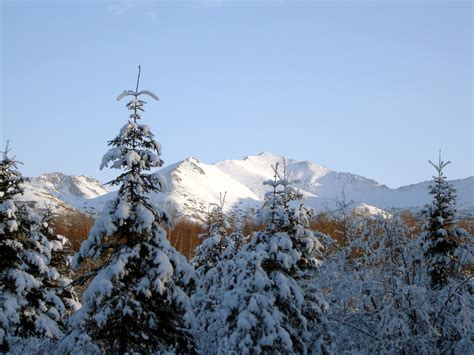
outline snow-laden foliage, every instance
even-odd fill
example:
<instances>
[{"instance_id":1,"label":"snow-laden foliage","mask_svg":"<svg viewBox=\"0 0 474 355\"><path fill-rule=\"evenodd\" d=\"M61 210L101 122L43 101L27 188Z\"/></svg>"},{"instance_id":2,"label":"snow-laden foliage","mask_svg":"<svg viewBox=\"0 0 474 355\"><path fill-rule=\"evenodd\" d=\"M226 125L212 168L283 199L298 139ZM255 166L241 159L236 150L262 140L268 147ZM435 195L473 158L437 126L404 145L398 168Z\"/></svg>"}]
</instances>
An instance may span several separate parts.
<instances>
[{"instance_id":1,"label":"snow-laden foliage","mask_svg":"<svg viewBox=\"0 0 474 355\"><path fill-rule=\"evenodd\" d=\"M320 353L331 349L330 335L325 328L324 313L327 307L321 292L315 286L314 279L320 262L318 258L322 247L314 232L307 228L307 217L310 212L302 205L291 205L303 198L285 176L280 177L277 164L274 168L274 179L264 183L273 188L266 198L266 202L260 214L261 222L265 224L265 230L253 234L250 241L237 254L233 260L224 261L222 267L227 272L221 297L220 314L223 326L217 334L218 350L224 353L234 352L247 354L274 353Z\"/></svg>"},{"instance_id":2,"label":"snow-laden foliage","mask_svg":"<svg viewBox=\"0 0 474 355\"><path fill-rule=\"evenodd\" d=\"M227 234L228 224L223 209L225 194L219 205L215 204L211 205L207 213L206 233L199 235L203 242L195 249L195 256L192 261L198 276L198 280L196 288L191 300L196 316L196 328L197 334L206 334L206 337L197 337L199 344L199 349L201 353L212 353L216 351L217 347L217 335L224 325L220 312L220 304L222 301L222 291L227 285L227 273L228 261L233 259L236 253L236 246L234 242L238 239L238 233Z\"/></svg>"},{"instance_id":3,"label":"snow-laden foliage","mask_svg":"<svg viewBox=\"0 0 474 355\"><path fill-rule=\"evenodd\" d=\"M221 202L219 205L215 204L210 205L205 226L207 230L207 232L198 236L204 241L196 248L192 264L200 276L205 275L211 268L215 267L229 247L232 247L232 242L227 234L226 229L229 227L224 214L223 209L224 200L221 196Z\"/></svg>"},{"instance_id":4,"label":"snow-laden foliage","mask_svg":"<svg viewBox=\"0 0 474 355\"><path fill-rule=\"evenodd\" d=\"M457 231L454 227L454 222L456 213L455 204L456 197L454 188L447 181L442 170L451 162L445 162L441 160L441 153L437 165L429 162L437 171L437 175L433 177L433 183L429 187L429 193L433 198L432 203L426 207L424 212L427 217L427 223L425 237L427 244L427 253L430 271L431 285L434 288L440 288L446 285L449 275L453 270L453 253L456 248L456 237Z\"/></svg>"},{"instance_id":5,"label":"snow-laden foliage","mask_svg":"<svg viewBox=\"0 0 474 355\"><path fill-rule=\"evenodd\" d=\"M326 290L330 308L329 317L334 332L337 336L337 352L390 354L411 353L433 354L438 353L472 354L474 348L473 327L474 313L472 268L472 237L465 231L457 229L456 235L457 245L451 252L453 257L443 272L447 272L444 286L432 288L431 243L426 243L426 232L416 234L396 216L389 218L382 216L372 220L352 218L346 223L345 244L330 246L335 251L328 256L321 268L320 287Z\"/></svg>"},{"instance_id":6,"label":"snow-laden foliage","mask_svg":"<svg viewBox=\"0 0 474 355\"><path fill-rule=\"evenodd\" d=\"M17 161L8 157L8 150L4 151L0 165L0 250L1 254L0 263L0 350L5 351L18 352L20 346L30 338L45 339L57 339L64 335L66 317L79 307L74 291L70 287L71 280L64 277L54 266L64 256L65 238L54 234L48 223L50 218L38 215L26 206L18 208L13 201L14 196L23 192L19 183L25 181L17 169Z\"/></svg>"},{"instance_id":7,"label":"snow-laden foliage","mask_svg":"<svg viewBox=\"0 0 474 355\"><path fill-rule=\"evenodd\" d=\"M352 238L348 244L326 258L326 262L321 269L321 286L328 291L327 300L330 305L330 318L337 330L339 351L359 351L365 353L412 353L424 348L426 339L421 339L417 342L413 341L415 334L422 334L424 338L430 339L430 334L433 330L430 324L429 309L426 303L426 290L424 286L422 256L418 239L409 240L409 232L396 218L390 219L381 217L371 221L361 221L354 226Z\"/></svg>"},{"instance_id":8,"label":"snow-laden foliage","mask_svg":"<svg viewBox=\"0 0 474 355\"><path fill-rule=\"evenodd\" d=\"M432 304L435 305L432 313L433 325L437 332L436 346L443 352L468 353L474 353L474 277L472 272L474 263L474 237L465 230L456 226L456 197L454 188L445 178L443 170L450 162L441 161L441 153L437 164L429 163L437 170L437 175L433 177L433 182L429 189L429 193L434 199L424 212L427 220L422 237L425 243L425 255L431 288L430 299Z\"/></svg>"},{"instance_id":9,"label":"snow-laden foliage","mask_svg":"<svg viewBox=\"0 0 474 355\"><path fill-rule=\"evenodd\" d=\"M151 203L147 193L161 191L164 183L158 174L146 174L150 169L160 167L163 163L160 157L160 146L147 126L138 124L139 112L143 110L143 104L137 92L127 106L131 111L130 120L108 144L112 147L104 156L101 167L111 166L124 172L110 183L120 187L114 200L107 203L92 229L87 240L83 242L73 261L74 267L79 267L88 257L103 263L93 274L94 278L83 295L83 306L71 319L72 330L61 342L59 351L67 353L109 353L138 352L143 353L171 351L181 353L193 352L194 347L189 325L191 319L189 299L183 288L193 283L193 270L184 257L171 246L162 225L169 222L165 212Z\"/></svg>"},{"instance_id":10,"label":"snow-laden foliage","mask_svg":"<svg viewBox=\"0 0 474 355\"><path fill-rule=\"evenodd\" d=\"M18 223L16 214L17 209L13 201L13 197L24 192L20 185L25 181L18 169L19 162L9 156L9 150L8 145L2 153L0 164L0 234L2 237L2 247L7 248L2 251L2 255L8 256L7 250L14 247L5 244L6 239L14 239L16 234L18 231ZM12 254L17 255L14 251Z\"/></svg>"}]
</instances>

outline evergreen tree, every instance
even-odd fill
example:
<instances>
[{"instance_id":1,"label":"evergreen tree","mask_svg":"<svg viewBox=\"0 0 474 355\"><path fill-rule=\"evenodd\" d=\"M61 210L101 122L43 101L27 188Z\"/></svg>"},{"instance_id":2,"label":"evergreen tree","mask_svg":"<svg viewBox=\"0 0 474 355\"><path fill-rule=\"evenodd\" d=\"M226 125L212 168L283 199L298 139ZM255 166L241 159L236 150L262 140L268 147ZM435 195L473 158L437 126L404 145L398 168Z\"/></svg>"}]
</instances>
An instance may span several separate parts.
<instances>
[{"instance_id":1,"label":"evergreen tree","mask_svg":"<svg viewBox=\"0 0 474 355\"><path fill-rule=\"evenodd\" d=\"M21 263L20 254L22 250L21 237L17 215L17 209L13 201L13 196L23 193L21 184L24 180L17 168L18 162L8 156L9 155L8 143L0 162L0 272L0 351L6 352L9 348L9 338L14 335L15 325L19 323L18 310L19 312L19 305L14 296L7 291L16 289L15 278L11 274Z\"/></svg>"},{"instance_id":2,"label":"evergreen tree","mask_svg":"<svg viewBox=\"0 0 474 355\"><path fill-rule=\"evenodd\" d=\"M54 256L63 250L63 244L59 242L45 220L26 206L18 208L13 200L15 196L23 192L21 185L25 180L17 169L18 162L8 156L8 148L3 152L0 164L0 250L2 257L0 261L0 345L2 351L20 351L22 345L31 338L59 339L64 334L66 316L79 307L73 290L68 287L70 280L66 279L50 264Z\"/></svg>"},{"instance_id":3,"label":"evergreen tree","mask_svg":"<svg viewBox=\"0 0 474 355\"><path fill-rule=\"evenodd\" d=\"M434 199L424 212L427 219L425 230L422 234L425 244L425 255L431 287L430 302L432 306L432 323L437 333L435 347L444 353L472 353L474 349L474 280L472 274L472 268L474 257L474 238L465 230L456 225L456 197L454 188L446 179L442 171L450 162L442 162L440 153L438 164L430 163L436 170L438 174L433 177L433 183L429 188L429 193Z\"/></svg>"},{"instance_id":4,"label":"evergreen tree","mask_svg":"<svg viewBox=\"0 0 474 355\"><path fill-rule=\"evenodd\" d=\"M221 197L220 204L211 204L207 213L207 218L205 226L207 230L207 232L198 236L204 241L196 248L192 264L200 277L204 276L211 268L215 267L225 252L227 248L231 247L232 243L227 234L226 228L228 228L228 224L224 215L223 208L225 201L225 195Z\"/></svg>"},{"instance_id":5,"label":"evergreen tree","mask_svg":"<svg viewBox=\"0 0 474 355\"><path fill-rule=\"evenodd\" d=\"M296 190L285 176L280 176L277 164L274 168L274 179L263 183L272 187L272 191L267 195L265 204L260 214L265 230L255 233L248 244L238 253L227 277L228 288L223 295L222 313L226 324L219 337L219 349L225 352L235 351L239 353L303 353L322 353L331 349L331 340L325 328L324 313L327 307L321 293L315 286L314 280L318 266L321 246L314 232L307 228L307 219L310 211L301 205L295 207L291 205L302 199L302 195Z\"/></svg>"},{"instance_id":6,"label":"evergreen tree","mask_svg":"<svg viewBox=\"0 0 474 355\"><path fill-rule=\"evenodd\" d=\"M105 205L101 214L73 261L73 266L77 268L85 259L105 259L104 263L97 271L94 278L83 296L83 306L72 318L72 332L61 342L60 352L75 353L89 352L94 353L112 353L139 352L143 353L172 351L180 353L192 353L194 348L193 341L189 327L189 299L183 288L193 282L193 270L184 257L171 246L161 225L169 223L166 213L150 201L147 194L162 191L163 181L159 174L146 174L150 169L162 166L160 146L147 126L138 123L145 102L139 97L146 95L158 100L154 94L145 90L138 92L140 70L135 91L126 91L117 98L133 96L127 107L131 112L129 121L109 143L112 148L103 157L101 168L108 166L124 171L109 184L120 187L116 197Z\"/></svg>"},{"instance_id":7,"label":"evergreen tree","mask_svg":"<svg viewBox=\"0 0 474 355\"><path fill-rule=\"evenodd\" d=\"M433 176L433 183L429 188L429 193L433 198L432 204L428 205L425 211L427 218L427 223L425 237L427 244L427 255L431 280L431 288L438 289L444 287L447 283L448 278L453 270L453 253L456 248L456 245L453 233L456 212L455 205L455 201L456 197L454 188L447 181L443 173L443 169L451 162L449 161L445 162L441 160L441 152L437 164L428 161L437 170L437 176Z\"/></svg>"},{"instance_id":8,"label":"evergreen tree","mask_svg":"<svg viewBox=\"0 0 474 355\"><path fill-rule=\"evenodd\" d=\"M201 353L208 354L213 353L217 350L218 334L224 325L220 313L220 304L222 301L222 289L226 287L227 262L232 260L235 255L234 242L228 234L226 229L228 226L223 210L225 195L221 199L220 204L212 204L208 212L206 224L207 232L199 236L204 241L196 249L192 263L196 270L198 277L197 287L192 297L192 304L196 314L196 326L198 334L206 334L206 337L199 337L199 348Z\"/></svg>"},{"instance_id":9,"label":"evergreen tree","mask_svg":"<svg viewBox=\"0 0 474 355\"><path fill-rule=\"evenodd\" d=\"M51 254L49 260L49 266L58 272L58 277L49 281L48 287L55 290L58 295L62 300L65 306L64 319L69 318L80 306L76 292L73 286L73 272L71 267L73 251L71 242L65 237L54 232L52 225L52 219L56 215L48 208L45 214L37 215L35 220L37 233L45 237L50 242Z\"/></svg>"}]
</instances>

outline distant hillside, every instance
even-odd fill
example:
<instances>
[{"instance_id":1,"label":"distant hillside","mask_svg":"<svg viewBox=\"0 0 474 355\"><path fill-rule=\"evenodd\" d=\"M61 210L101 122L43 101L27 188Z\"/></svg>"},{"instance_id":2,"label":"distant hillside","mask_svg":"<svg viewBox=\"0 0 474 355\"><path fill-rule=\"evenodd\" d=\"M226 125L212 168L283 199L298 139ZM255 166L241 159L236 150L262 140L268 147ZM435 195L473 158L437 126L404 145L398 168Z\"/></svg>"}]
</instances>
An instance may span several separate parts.
<instances>
[{"instance_id":1,"label":"distant hillside","mask_svg":"<svg viewBox=\"0 0 474 355\"><path fill-rule=\"evenodd\" d=\"M244 212L260 206L268 189L262 183L272 177L271 166L278 162L282 163L282 158L271 153L262 153L255 156L250 156L240 160L227 160L211 164L203 163L192 157L159 170L168 182L166 189L163 193L153 195L152 199L158 204L165 204L175 216L189 217L200 220L210 204L219 202L220 194L227 192L225 209L229 212L234 211ZM427 192L429 181L393 189L374 181L355 174L334 171L312 162L286 159L286 168L289 178L298 180L297 185L305 196L305 204L320 211L334 209L344 194L346 201L352 201L351 207L367 214L373 214L394 209L419 209L431 200ZM114 192L110 192L96 180L85 176L68 176L58 173L43 175L33 180L28 185L23 200L32 200L39 204L51 203L59 208L75 209L91 214L97 214L105 202L113 197ZM463 179L451 181L456 189L458 197L458 208L463 216L474 216L474 176Z\"/></svg>"}]
</instances>

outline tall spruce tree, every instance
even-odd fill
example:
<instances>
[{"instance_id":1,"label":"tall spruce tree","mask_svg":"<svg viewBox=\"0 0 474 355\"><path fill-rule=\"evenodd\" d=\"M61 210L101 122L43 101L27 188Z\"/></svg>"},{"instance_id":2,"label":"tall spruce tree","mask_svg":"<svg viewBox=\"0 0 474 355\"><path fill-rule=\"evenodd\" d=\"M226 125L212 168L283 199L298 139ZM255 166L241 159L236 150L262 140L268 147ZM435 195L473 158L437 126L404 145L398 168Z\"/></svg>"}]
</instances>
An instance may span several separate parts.
<instances>
[{"instance_id":1,"label":"tall spruce tree","mask_svg":"<svg viewBox=\"0 0 474 355\"><path fill-rule=\"evenodd\" d=\"M22 248L21 240L22 236L20 232L17 214L17 209L13 201L13 197L18 194L22 194L23 190L20 185L24 180L17 168L18 162L8 156L9 155L8 143L2 155L0 163L0 256L0 301L0 351L6 352L9 348L9 338L13 337L15 332L15 327L19 322L18 312L20 307L14 296L11 292L16 289L15 279L12 274L22 263L20 255Z\"/></svg>"},{"instance_id":2,"label":"tall spruce tree","mask_svg":"<svg viewBox=\"0 0 474 355\"><path fill-rule=\"evenodd\" d=\"M433 183L429 187L429 193L433 199L432 203L428 205L425 211L427 219L425 238L427 242L427 249L426 253L428 262L432 288L437 289L444 287L447 283L448 277L452 273L454 265L453 260L453 253L456 248L456 245L453 233L456 212L455 205L455 190L452 185L448 183L444 175L443 170L451 161L442 161L440 152L438 164L428 161L436 170L437 175L433 177Z\"/></svg>"},{"instance_id":3,"label":"tall spruce tree","mask_svg":"<svg viewBox=\"0 0 474 355\"><path fill-rule=\"evenodd\" d=\"M79 307L74 292L69 286L70 280L62 276L50 262L63 250L63 244L48 225L44 218L25 206L18 207L13 200L18 194L24 192L21 185L25 180L17 168L18 162L9 157L8 146L3 153L0 162L0 252L1 256L0 261L0 346L2 351L20 352L25 343L34 338L41 339L57 339L63 336L67 316Z\"/></svg>"},{"instance_id":4,"label":"tall spruce tree","mask_svg":"<svg viewBox=\"0 0 474 355\"><path fill-rule=\"evenodd\" d=\"M222 290L227 286L226 279L228 262L232 260L235 255L235 247L233 239L228 235L227 230L228 225L223 210L226 195L222 196L219 204L213 204L209 207L206 224L207 231L199 236L204 241L196 249L192 263L196 270L198 277L196 289L191 299L196 316L196 326L198 333L204 333L207 337L199 337L198 342L199 351L204 354L210 354L217 351L218 336L219 331L223 328L224 324L220 314L220 305L222 301Z\"/></svg>"},{"instance_id":5,"label":"tall spruce tree","mask_svg":"<svg viewBox=\"0 0 474 355\"><path fill-rule=\"evenodd\" d=\"M315 286L314 278L318 267L321 245L315 233L308 228L307 220L309 212L302 204L294 206L302 197L301 193L295 189L285 175L281 176L277 164L274 168L274 179L263 183L273 189L267 195L265 204L260 214L261 220L266 226L263 231L255 233L248 244L238 253L228 276L229 287L223 295L222 313L226 324L219 336L219 349L226 352L265 354L276 353L322 353L331 349L331 340L325 328L324 313L327 306L321 293Z\"/></svg>"},{"instance_id":6,"label":"tall spruce tree","mask_svg":"<svg viewBox=\"0 0 474 355\"><path fill-rule=\"evenodd\" d=\"M147 173L150 169L162 166L160 145L155 139L148 126L139 123L145 102L140 98L144 95L159 100L154 94L145 90L139 91L140 67L135 91L125 91L117 99L132 96L126 107L131 111L129 120L114 139L108 143L112 147L103 157L101 168L109 166L124 171L109 184L119 187L116 197L105 205L101 214L73 261L73 266L77 268L87 258L105 260L83 296L83 306L72 318L72 331L61 342L60 351L69 353L96 352L112 353L137 352L143 353L164 352L192 353L195 345L188 325L189 299L183 288L193 282L193 270L184 257L171 246L162 225L170 223L166 213L150 201L149 193L162 191L164 183L160 175L155 173Z\"/></svg>"},{"instance_id":7,"label":"tall spruce tree","mask_svg":"<svg viewBox=\"0 0 474 355\"><path fill-rule=\"evenodd\" d=\"M465 229L459 228L456 222L456 200L455 189L446 179L442 170L451 162L442 161L440 152L438 163L428 162L436 169L437 175L433 176L433 181L428 190L434 201L424 210L427 220L425 230L422 234L425 244L425 257L428 269L431 290L430 301L433 307L432 316L433 326L437 332L435 346L442 353L472 353L474 349L474 279L472 275L472 270L474 251L474 239Z\"/></svg>"},{"instance_id":8,"label":"tall spruce tree","mask_svg":"<svg viewBox=\"0 0 474 355\"><path fill-rule=\"evenodd\" d=\"M227 234L226 228L229 228L224 213L223 208L225 201L225 195L221 196L220 204L211 204L207 213L207 218L205 226L207 231L198 237L204 241L196 248L194 257L192 263L196 271L202 278L211 268L215 267L226 251L230 247L232 247L232 242Z\"/></svg>"}]
</instances>

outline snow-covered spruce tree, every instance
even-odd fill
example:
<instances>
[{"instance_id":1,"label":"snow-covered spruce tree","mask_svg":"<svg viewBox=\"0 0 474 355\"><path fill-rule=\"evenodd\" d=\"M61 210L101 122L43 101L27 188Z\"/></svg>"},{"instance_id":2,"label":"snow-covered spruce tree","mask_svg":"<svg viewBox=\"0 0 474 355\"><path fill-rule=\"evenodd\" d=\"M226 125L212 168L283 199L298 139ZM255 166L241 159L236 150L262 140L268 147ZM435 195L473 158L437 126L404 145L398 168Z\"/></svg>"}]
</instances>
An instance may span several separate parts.
<instances>
[{"instance_id":1,"label":"snow-covered spruce tree","mask_svg":"<svg viewBox=\"0 0 474 355\"><path fill-rule=\"evenodd\" d=\"M248 240L248 236L245 232L247 225L250 221L254 222L254 217L250 218L245 212L238 208L234 208L227 216L232 233L230 233L229 238L233 244L232 253L235 255L242 247Z\"/></svg>"},{"instance_id":2,"label":"snow-covered spruce tree","mask_svg":"<svg viewBox=\"0 0 474 355\"><path fill-rule=\"evenodd\" d=\"M422 237L425 242L425 261L428 266L428 271L431 289L430 300L432 307L432 322L437 334L433 341L437 349L443 353L474 353L474 279L472 273L472 267L474 263L474 238L464 229L457 227L456 220L455 197L455 191L452 185L447 182L442 170L451 162L443 162L440 155L438 164L430 163L436 170L438 174L433 177L433 183L429 188L429 192L433 199L432 203L424 210L427 221Z\"/></svg>"},{"instance_id":3,"label":"snow-covered spruce tree","mask_svg":"<svg viewBox=\"0 0 474 355\"><path fill-rule=\"evenodd\" d=\"M13 201L14 196L22 193L21 185L25 180L17 169L18 162L8 156L8 148L3 152L0 164L0 252L2 256L0 260L0 345L2 351L21 352L27 342L37 339L36 346L43 339L57 339L63 336L65 321L68 315L79 307L73 290L69 287L70 281L62 276L51 264L52 259L62 250L63 245L48 226L43 217L35 213L26 206L17 207Z\"/></svg>"},{"instance_id":4,"label":"snow-covered spruce tree","mask_svg":"<svg viewBox=\"0 0 474 355\"><path fill-rule=\"evenodd\" d=\"M196 248L194 257L192 260L192 264L199 275L202 276L206 274L208 270L216 266L226 249L232 244L227 234L228 225L224 213L223 208L225 201L225 193L221 198L219 204L211 204L207 213L205 226L207 230L206 233L199 235L199 238L204 241Z\"/></svg>"},{"instance_id":5,"label":"snow-covered spruce tree","mask_svg":"<svg viewBox=\"0 0 474 355\"><path fill-rule=\"evenodd\" d=\"M453 252L456 248L456 243L452 232L456 213L455 204L456 197L454 188L447 182L442 170L451 162L449 161L445 162L441 160L441 154L440 152L438 164L428 161L437 170L437 176L433 176L433 183L429 188L429 193L433 198L432 204L428 205L425 211L427 218L427 223L425 237L427 244L427 256L431 281L431 288L438 289L446 285L448 277L453 271Z\"/></svg>"},{"instance_id":6,"label":"snow-covered spruce tree","mask_svg":"<svg viewBox=\"0 0 474 355\"><path fill-rule=\"evenodd\" d=\"M55 215L49 207L45 213L36 216L34 222L36 226L37 233L42 235L50 242L51 254L49 260L49 266L57 271L59 277L49 281L49 287L54 289L65 305L64 314L68 318L74 312L80 308L76 291L72 285L73 272L71 266L73 251L71 243L67 238L54 232L52 221Z\"/></svg>"},{"instance_id":7,"label":"snow-covered spruce tree","mask_svg":"<svg viewBox=\"0 0 474 355\"><path fill-rule=\"evenodd\" d=\"M73 278L73 271L71 266L74 253L72 246L72 244L69 239L61 235L54 233L54 224L53 220L56 216L49 208L45 214L41 216L42 219L40 224L43 234L45 234L49 240L53 242L54 246L54 252L51 257L50 266L54 267L64 278L71 279Z\"/></svg>"},{"instance_id":8,"label":"snow-covered spruce tree","mask_svg":"<svg viewBox=\"0 0 474 355\"><path fill-rule=\"evenodd\" d=\"M198 236L204 241L196 248L195 255L192 261L198 276L198 280L196 289L191 299L197 322L196 326L198 334L206 334L206 337L198 337L199 351L204 354L209 354L215 352L217 348L218 334L224 325L220 313L220 304L222 301L222 291L226 286L227 265L226 261L232 260L235 255L234 242L227 233L228 224L224 215L223 208L225 201L225 195L221 197L220 204L212 204L207 213L207 219L206 224L207 232Z\"/></svg>"},{"instance_id":9,"label":"snow-covered spruce tree","mask_svg":"<svg viewBox=\"0 0 474 355\"><path fill-rule=\"evenodd\" d=\"M139 98L145 94L157 100L154 94L146 90L138 91L140 68L135 91L126 91L117 98L132 96L126 107L131 111L130 119L109 144L112 148L103 157L101 168L108 166L125 171L109 184L119 187L116 197L107 203L86 240L73 260L73 266L77 268L86 258L105 259L83 296L83 306L71 319L72 329L60 344L59 351L69 353L111 353L138 352L143 353L162 352L193 353L194 343L189 327L189 299L183 288L194 280L193 270L185 258L170 245L162 225L169 223L166 213L150 201L148 193L162 191L164 181L158 174L146 174L150 169L162 166L160 146L147 126L138 123L145 102Z\"/></svg>"},{"instance_id":10,"label":"snow-covered spruce tree","mask_svg":"<svg viewBox=\"0 0 474 355\"><path fill-rule=\"evenodd\" d=\"M253 234L250 240L235 257L230 273L227 277L229 286L223 295L221 313L225 320L225 326L219 335L219 350L225 353L232 351L245 354L302 353L323 353L331 350L331 339L325 328L324 313L327 307L321 293L315 286L314 278L320 262L318 258L321 246L314 232L308 229L307 222L309 211L302 204L296 207L291 204L302 199L302 195L294 188L286 177L280 175L277 163L274 169L274 179L263 183L272 187L272 191L267 194L264 206L260 213L261 221L266 225L265 230Z\"/></svg>"},{"instance_id":11,"label":"snow-covered spruce tree","mask_svg":"<svg viewBox=\"0 0 474 355\"><path fill-rule=\"evenodd\" d=\"M15 195L24 193L20 185L24 180L17 168L18 162L8 156L9 152L7 144L0 161L0 271L0 351L4 352L8 351L10 338L14 337L16 328L20 320L18 314L20 306L16 299L16 292L12 293L16 288L15 279L12 274L22 263L20 255L23 248L21 242L23 237L19 229L19 223L17 217L17 209L13 201Z\"/></svg>"}]
</instances>

